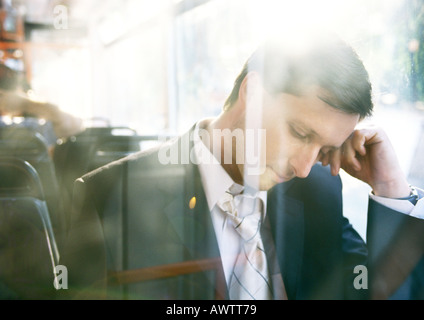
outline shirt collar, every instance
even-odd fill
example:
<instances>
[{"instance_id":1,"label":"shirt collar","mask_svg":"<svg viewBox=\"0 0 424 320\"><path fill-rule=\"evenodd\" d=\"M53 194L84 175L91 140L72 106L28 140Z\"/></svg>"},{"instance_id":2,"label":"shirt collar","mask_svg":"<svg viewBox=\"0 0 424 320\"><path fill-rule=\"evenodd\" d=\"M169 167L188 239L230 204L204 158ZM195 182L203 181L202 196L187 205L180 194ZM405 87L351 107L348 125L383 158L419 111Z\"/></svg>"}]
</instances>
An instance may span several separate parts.
<instances>
[{"instance_id":1,"label":"shirt collar","mask_svg":"<svg viewBox=\"0 0 424 320\"><path fill-rule=\"evenodd\" d=\"M204 189L208 204L209 210L213 208L224 192L230 189L235 183L221 165L220 162L210 151L202 141L199 134L199 130L205 128L210 119L205 119L196 124L193 134L193 140L196 159L202 179ZM238 185L241 189L239 192L242 190L242 186Z\"/></svg>"},{"instance_id":2,"label":"shirt collar","mask_svg":"<svg viewBox=\"0 0 424 320\"><path fill-rule=\"evenodd\" d=\"M211 211L222 196L227 191L235 195L239 194L245 190L250 192L249 188L236 183L233 180L221 165L219 160L214 156L202 141L200 137L199 130L205 128L212 119L205 119L198 122L194 128L193 137L193 146L196 159L199 169L209 209ZM258 194L266 204L267 191L259 191Z\"/></svg>"}]
</instances>

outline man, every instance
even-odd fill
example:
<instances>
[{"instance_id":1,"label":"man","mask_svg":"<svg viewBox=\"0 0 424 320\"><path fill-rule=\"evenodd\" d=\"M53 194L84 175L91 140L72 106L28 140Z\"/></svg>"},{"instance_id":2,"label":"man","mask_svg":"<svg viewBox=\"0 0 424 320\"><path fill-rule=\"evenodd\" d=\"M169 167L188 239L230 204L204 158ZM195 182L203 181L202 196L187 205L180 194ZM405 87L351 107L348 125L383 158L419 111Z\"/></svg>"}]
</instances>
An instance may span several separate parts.
<instances>
[{"instance_id":1,"label":"man","mask_svg":"<svg viewBox=\"0 0 424 320\"><path fill-rule=\"evenodd\" d=\"M343 299L386 298L393 294L410 275L422 275L417 268L423 255L422 191L409 186L401 170L387 136L378 128L356 129L358 122L372 112L371 89L366 69L351 47L334 37L302 38L298 34L295 38L283 37L265 44L248 60L238 78L221 114L216 118L199 121L188 133L157 148L130 156L94 171L77 180L67 248L63 262L68 267L71 296L84 298L195 299L227 298L232 299ZM337 175L340 168L371 186L367 246L342 214L341 180ZM253 225L248 236L242 234L249 224ZM358 269L368 273L358 281ZM421 292L420 282L414 281L414 288Z\"/></svg>"}]
</instances>

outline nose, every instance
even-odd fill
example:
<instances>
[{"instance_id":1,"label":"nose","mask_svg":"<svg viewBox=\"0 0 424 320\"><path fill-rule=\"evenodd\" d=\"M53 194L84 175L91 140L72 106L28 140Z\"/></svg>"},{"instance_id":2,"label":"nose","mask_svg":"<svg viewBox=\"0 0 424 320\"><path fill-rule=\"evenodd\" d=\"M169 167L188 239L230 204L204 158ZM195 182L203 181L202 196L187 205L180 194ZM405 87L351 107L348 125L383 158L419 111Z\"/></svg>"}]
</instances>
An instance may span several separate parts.
<instances>
[{"instance_id":1,"label":"nose","mask_svg":"<svg viewBox=\"0 0 424 320\"><path fill-rule=\"evenodd\" d=\"M317 162L318 158L319 150L321 149L314 147L306 147L301 150L298 150L295 155L291 158L289 162L296 177L302 178L306 178L309 174L311 170L313 165Z\"/></svg>"}]
</instances>

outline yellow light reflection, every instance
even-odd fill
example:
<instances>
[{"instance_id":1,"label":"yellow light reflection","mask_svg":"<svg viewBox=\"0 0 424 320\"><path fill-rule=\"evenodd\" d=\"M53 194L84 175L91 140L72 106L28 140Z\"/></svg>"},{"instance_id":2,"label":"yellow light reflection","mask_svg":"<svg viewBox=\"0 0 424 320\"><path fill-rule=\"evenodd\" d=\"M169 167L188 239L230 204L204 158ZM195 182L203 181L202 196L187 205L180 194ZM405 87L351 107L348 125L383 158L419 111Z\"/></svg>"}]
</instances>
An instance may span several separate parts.
<instances>
[{"instance_id":1,"label":"yellow light reflection","mask_svg":"<svg viewBox=\"0 0 424 320\"><path fill-rule=\"evenodd\" d=\"M189 207L190 209L194 209L196 205L196 197L192 197L189 202Z\"/></svg>"}]
</instances>

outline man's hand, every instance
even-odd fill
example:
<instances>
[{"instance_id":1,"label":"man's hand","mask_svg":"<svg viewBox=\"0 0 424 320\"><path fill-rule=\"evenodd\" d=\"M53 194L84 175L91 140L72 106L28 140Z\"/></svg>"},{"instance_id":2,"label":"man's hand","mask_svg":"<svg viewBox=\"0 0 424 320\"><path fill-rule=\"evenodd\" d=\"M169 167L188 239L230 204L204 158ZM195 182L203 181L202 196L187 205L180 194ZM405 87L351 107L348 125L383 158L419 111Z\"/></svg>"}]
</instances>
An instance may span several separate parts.
<instances>
[{"instance_id":1,"label":"man's hand","mask_svg":"<svg viewBox=\"0 0 424 320\"><path fill-rule=\"evenodd\" d=\"M386 134L381 128L375 127L368 127L360 129L356 129L339 150L334 151L322 160L324 165L330 164L332 174L337 175L341 167L350 175L365 182L370 185L375 195L390 198L400 198L410 196L410 188L404 174L401 169L395 152Z\"/></svg>"}]
</instances>

